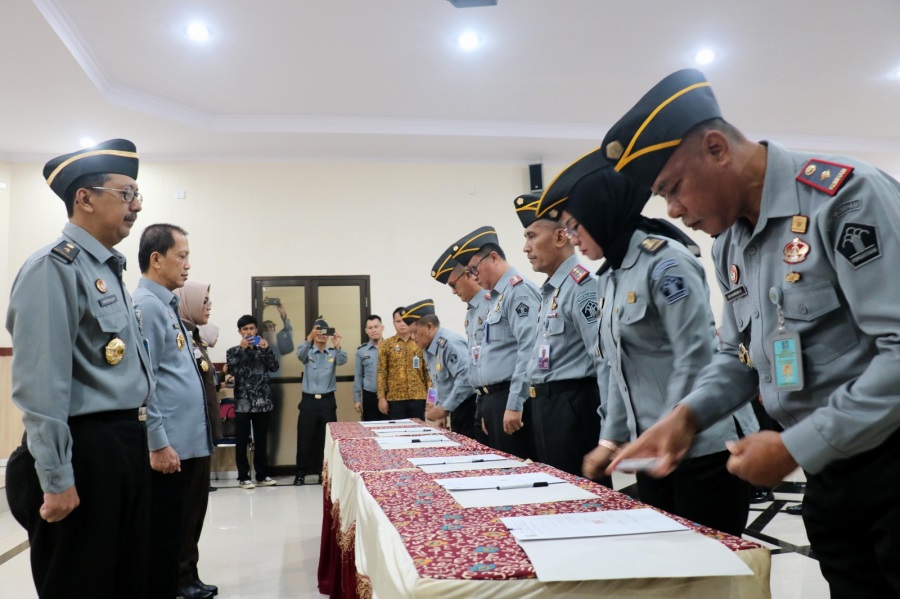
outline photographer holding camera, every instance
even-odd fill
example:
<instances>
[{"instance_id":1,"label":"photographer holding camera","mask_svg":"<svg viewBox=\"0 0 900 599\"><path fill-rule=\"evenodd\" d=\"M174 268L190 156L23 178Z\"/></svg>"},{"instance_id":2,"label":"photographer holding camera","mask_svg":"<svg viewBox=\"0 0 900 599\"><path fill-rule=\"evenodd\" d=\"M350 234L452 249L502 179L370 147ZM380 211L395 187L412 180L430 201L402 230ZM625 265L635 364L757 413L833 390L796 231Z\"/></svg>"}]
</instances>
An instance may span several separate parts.
<instances>
[{"instance_id":1,"label":"photographer holding camera","mask_svg":"<svg viewBox=\"0 0 900 599\"><path fill-rule=\"evenodd\" d=\"M270 320L264 320L262 324L262 335L267 341L273 352L278 358L294 352L294 342L292 336L293 330L285 308L279 298L271 297L264 297L264 310L270 307L274 307L277 311L283 323L283 328L276 332L276 325L274 321Z\"/></svg>"},{"instance_id":2,"label":"photographer holding camera","mask_svg":"<svg viewBox=\"0 0 900 599\"><path fill-rule=\"evenodd\" d=\"M313 329L297 350L297 356L304 365L302 401L298 406L296 473L294 485L304 485L308 466L312 455L313 470L317 475L320 484L326 429L326 423L336 421L336 367L348 362L347 352L341 349L341 336L320 317L315 321ZM332 348L326 348L329 336L332 337Z\"/></svg>"}]
</instances>

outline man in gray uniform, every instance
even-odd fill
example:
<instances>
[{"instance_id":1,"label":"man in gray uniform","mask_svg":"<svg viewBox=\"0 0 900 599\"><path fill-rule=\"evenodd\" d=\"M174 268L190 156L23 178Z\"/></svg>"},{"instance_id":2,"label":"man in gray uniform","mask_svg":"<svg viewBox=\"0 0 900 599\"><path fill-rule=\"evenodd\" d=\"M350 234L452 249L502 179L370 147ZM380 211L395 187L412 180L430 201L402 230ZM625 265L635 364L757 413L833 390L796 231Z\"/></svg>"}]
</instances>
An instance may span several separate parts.
<instances>
[{"instance_id":1,"label":"man in gray uniform","mask_svg":"<svg viewBox=\"0 0 900 599\"><path fill-rule=\"evenodd\" d=\"M452 431L474 439L474 429L476 425L474 417L475 391L468 379L467 347L465 338L458 334L442 326L435 312L433 300L427 299L407 306L402 316L405 323L409 326L415 343L423 351L436 396L434 404L426 406L426 417L430 420L441 420L451 415Z\"/></svg>"},{"instance_id":2,"label":"man in gray uniform","mask_svg":"<svg viewBox=\"0 0 900 599\"><path fill-rule=\"evenodd\" d=\"M376 315L369 315L366 319L366 325L365 330L369 340L358 347L355 358L355 370L353 391L356 412L362 415L362 420L366 421L383 420L388 418L378 410L377 381L378 350L383 340L382 336L383 326L380 316Z\"/></svg>"},{"instance_id":3,"label":"man in gray uniform","mask_svg":"<svg viewBox=\"0 0 900 599\"><path fill-rule=\"evenodd\" d=\"M465 357L467 364L472 364L474 353L483 343L483 316L487 309L490 293L481 288L475 280L467 274L465 267L452 258L454 252L452 247L445 250L434 266L431 275L438 282L447 284L453 294L460 298L467 306L464 328L466 332L467 350ZM481 404L476 393L472 408L472 438L487 446L489 442L482 418ZM468 370L469 382L476 387L483 387L484 383L480 380L476 381L474 377L480 374L471 366ZM468 419L468 414L462 418Z\"/></svg>"},{"instance_id":4,"label":"man in gray uniform","mask_svg":"<svg viewBox=\"0 0 900 599\"><path fill-rule=\"evenodd\" d=\"M134 305L140 316L145 336L149 345L152 369L156 379L155 400L149 405L147 425L152 473L151 540L149 598L173 597L177 593L188 598L211 597L214 593L196 584L177 590L179 548L186 531L184 522L202 520L208 506L209 456L214 451L202 375L193 354L192 338L178 315L178 297L172 292L185 284L190 267L187 234L181 227L165 224L150 225L142 234L138 257L142 275L134 294Z\"/></svg>"},{"instance_id":5,"label":"man in gray uniform","mask_svg":"<svg viewBox=\"0 0 900 599\"><path fill-rule=\"evenodd\" d=\"M302 399L298 407L296 470L294 485L305 485L305 475L311 471L316 474L318 484L322 482L321 474L323 463L323 456L327 422L336 422L336 367L345 364L348 360L347 352L341 349L342 336L333 330L331 349L326 347L329 336L327 321L320 318L315 321L313 330L298 348L296 354L304 366Z\"/></svg>"},{"instance_id":6,"label":"man in gray uniform","mask_svg":"<svg viewBox=\"0 0 900 599\"><path fill-rule=\"evenodd\" d=\"M575 475L582 475L582 458L596 446L601 426L599 411L601 399L597 376L599 367L597 314L599 310L596 277L580 264L559 220L560 212L557 207L541 206L541 194L525 194L515 199L514 208L525 230L524 250L535 271L548 276L541 289L542 295L537 324L537 337L528 365L527 378L531 384L532 435L537 460Z\"/></svg>"},{"instance_id":7,"label":"man in gray uniform","mask_svg":"<svg viewBox=\"0 0 900 599\"><path fill-rule=\"evenodd\" d=\"M467 267L469 273L480 286L491 289L487 309L480 317L484 319L482 344L473 348L473 369L478 373L475 378L483 385L476 389L481 396L482 412L491 446L522 458L534 458L534 453L530 430L522 431L523 427L531 427L530 409L527 405L529 389L525 379L527 366L535 340L539 295L536 285L523 277L506 260L495 231L489 227L482 227L462 238L453 247L453 259Z\"/></svg>"},{"instance_id":8,"label":"man in gray uniform","mask_svg":"<svg viewBox=\"0 0 900 599\"><path fill-rule=\"evenodd\" d=\"M137 185L138 157L133 143L119 138L48 161L43 174L50 188L64 201L69 219L59 240L32 254L18 273L12 288L6 323L14 348L12 364L12 402L24 412L25 440L8 459L5 490L12 515L28 532L32 573L38 595L49 598L72 597L72 590L96 597L145 597L148 570L150 475L146 444L145 409L153 388L148 357L129 294L121 279L126 257L112 248L128 236L143 204Z\"/></svg>"},{"instance_id":9,"label":"man in gray uniform","mask_svg":"<svg viewBox=\"0 0 900 599\"><path fill-rule=\"evenodd\" d=\"M710 365L700 372L693 391L665 418L620 454L620 458L660 455L659 475L671 470L687 450L696 431L706 428L759 389L765 409L786 429L782 433L763 431L730 445L729 470L755 484L775 485L800 464L808 478L802 513L813 550L830 585L832 598L900 596L900 400L900 319L897 312L895 282L900 245L900 183L867 164L856 160L792 152L772 142L753 143L723 119L711 89L700 71L684 69L662 80L610 131L600 148L617 170L650 186L667 200L669 215L715 236L714 257L719 283L727 303L720 332L721 344Z\"/></svg>"}]
</instances>

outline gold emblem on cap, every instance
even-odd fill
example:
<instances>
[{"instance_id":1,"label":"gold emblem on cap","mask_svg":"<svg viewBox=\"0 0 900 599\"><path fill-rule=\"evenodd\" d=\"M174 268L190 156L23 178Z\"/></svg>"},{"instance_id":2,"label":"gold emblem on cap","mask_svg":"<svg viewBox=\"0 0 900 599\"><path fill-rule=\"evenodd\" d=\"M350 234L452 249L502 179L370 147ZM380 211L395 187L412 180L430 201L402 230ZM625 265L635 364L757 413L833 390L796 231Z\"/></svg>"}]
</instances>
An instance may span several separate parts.
<instances>
[{"instance_id":1,"label":"gold emblem on cap","mask_svg":"<svg viewBox=\"0 0 900 599\"><path fill-rule=\"evenodd\" d=\"M185 348L185 342L186 344L185 338L181 332L180 331L177 335L176 340L176 344L179 350L183 350L184 346Z\"/></svg>"},{"instance_id":2,"label":"gold emblem on cap","mask_svg":"<svg viewBox=\"0 0 900 599\"><path fill-rule=\"evenodd\" d=\"M796 215L792 216L791 223L791 233L798 233L802 234L807 232L808 224L808 217L804 215Z\"/></svg>"},{"instance_id":3,"label":"gold emblem on cap","mask_svg":"<svg viewBox=\"0 0 900 599\"><path fill-rule=\"evenodd\" d=\"M636 295L634 291L629 291L627 295L627 303L632 304L636 302Z\"/></svg>"},{"instance_id":4,"label":"gold emblem on cap","mask_svg":"<svg viewBox=\"0 0 900 599\"><path fill-rule=\"evenodd\" d=\"M209 366L206 360L201 360L200 367L203 372L207 372L209 370Z\"/></svg>"},{"instance_id":5,"label":"gold emblem on cap","mask_svg":"<svg viewBox=\"0 0 900 599\"><path fill-rule=\"evenodd\" d=\"M431 276L434 277L436 276L436 271L432 270L431 272Z\"/></svg>"},{"instance_id":6,"label":"gold emblem on cap","mask_svg":"<svg viewBox=\"0 0 900 599\"><path fill-rule=\"evenodd\" d=\"M617 160L621 157L624 152L624 148L622 144L618 141L614 141L606 145L606 155L608 159L613 160Z\"/></svg>"},{"instance_id":7,"label":"gold emblem on cap","mask_svg":"<svg viewBox=\"0 0 900 599\"><path fill-rule=\"evenodd\" d=\"M108 289L107 285L103 279L98 278L95 282L95 285L98 291L102 293L107 293Z\"/></svg>"},{"instance_id":8,"label":"gold emblem on cap","mask_svg":"<svg viewBox=\"0 0 900 599\"><path fill-rule=\"evenodd\" d=\"M123 340L117 337L107 343L105 350L105 360L111 365L117 365L122 361L125 355L126 346Z\"/></svg>"},{"instance_id":9,"label":"gold emblem on cap","mask_svg":"<svg viewBox=\"0 0 900 599\"><path fill-rule=\"evenodd\" d=\"M806 167L804 172L806 176L812 176L816 171L817 170L815 165L811 164Z\"/></svg>"},{"instance_id":10,"label":"gold emblem on cap","mask_svg":"<svg viewBox=\"0 0 900 599\"><path fill-rule=\"evenodd\" d=\"M549 212L549 214L550 218L555 219L557 218L559 213L558 212L556 209L554 209Z\"/></svg>"},{"instance_id":11,"label":"gold emblem on cap","mask_svg":"<svg viewBox=\"0 0 900 599\"><path fill-rule=\"evenodd\" d=\"M459 248L458 246L454 245L452 249L454 252L458 250Z\"/></svg>"},{"instance_id":12,"label":"gold emblem on cap","mask_svg":"<svg viewBox=\"0 0 900 599\"><path fill-rule=\"evenodd\" d=\"M786 277L786 281L791 283L795 283L801 280L801 274L796 272L790 272Z\"/></svg>"},{"instance_id":13,"label":"gold emblem on cap","mask_svg":"<svg viewBox=\"0 0 900 599\"><path fill-rule=\"evenodd\" d=\"M516 204L519 206L521 206L524 202L523 198L519 197L518 199L517 197Z\"/></svg>"}]
</instances>

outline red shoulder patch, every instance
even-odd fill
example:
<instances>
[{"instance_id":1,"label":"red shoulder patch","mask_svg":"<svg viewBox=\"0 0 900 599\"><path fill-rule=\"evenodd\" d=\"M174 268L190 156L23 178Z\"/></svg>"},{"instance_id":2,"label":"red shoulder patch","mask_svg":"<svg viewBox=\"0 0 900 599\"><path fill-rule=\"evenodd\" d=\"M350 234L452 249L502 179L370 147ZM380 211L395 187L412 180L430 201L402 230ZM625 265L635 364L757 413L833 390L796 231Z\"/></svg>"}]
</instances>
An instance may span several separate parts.
<instances>
[{"instance_id":1,"label":"red shoulder patch","mask_svg":"<svg viewBox=\"0 0 900 599\"><path fill-rule=\"evenodd\" d=\"M576 265L569 273L572 278L575 282L579 284L588 277L589 271L584 267L580 265Z\"/></svg>"},{"instance_id":2,"label":"red shoulder patch","mask_svg":"<svg viewBox=\"0 0 900 599\"><path fill-rule=\"evenodd\" d=\"M515 286L519 284L524 280L522 276L518 275L515 275L510 278L510 285Z\"/></svg>"},{"instance_id":3,"label":"red shoulder patch","mask_svg":"<svg viewBox=\"0 0 900 599\"><path fill-rule=\"evenodd\" d=\"M801 172L796 176L796 180L821 191L831 196L835 195L853 172L854 167L812 158L806 164Z\"/></svg>"}]
</instances>

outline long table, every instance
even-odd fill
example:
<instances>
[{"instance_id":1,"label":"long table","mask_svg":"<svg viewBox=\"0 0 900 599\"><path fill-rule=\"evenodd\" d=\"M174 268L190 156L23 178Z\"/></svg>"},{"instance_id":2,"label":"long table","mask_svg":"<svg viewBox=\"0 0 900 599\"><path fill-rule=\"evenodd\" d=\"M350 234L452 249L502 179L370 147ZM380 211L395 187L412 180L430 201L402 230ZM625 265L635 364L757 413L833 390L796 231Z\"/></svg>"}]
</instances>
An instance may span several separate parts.
<instances>
[{"instance_id":1,"label":"long table","mask_svg":"<svg viewBox=\"0 0 900 599\"><path fill-rule=\"evenodd\" d=\"M623 494L540 463L515 469L514 473L547 472L599 496L594 500L464 509L441 487L432 481L437 478L510 473L506 469L428 475L410 464L406 458L487 453L504 454L462 436L442 431L460 447L381 450L373 430L354 423L329 423L325 450L324 503L319 571L319 591L334 598L455 598L488 597L492 599L552 597L645 597L667 599L678 597L761 599L769 598L770 551L755 543L713 530L672 515L675 520L726 545L753 570L751 576L599 580L575 582L540 582L529 560L499 519L501 517L647 507ZM602 560L604 555L585 555L583 559Z\"/></svg>"}]
</instances>

